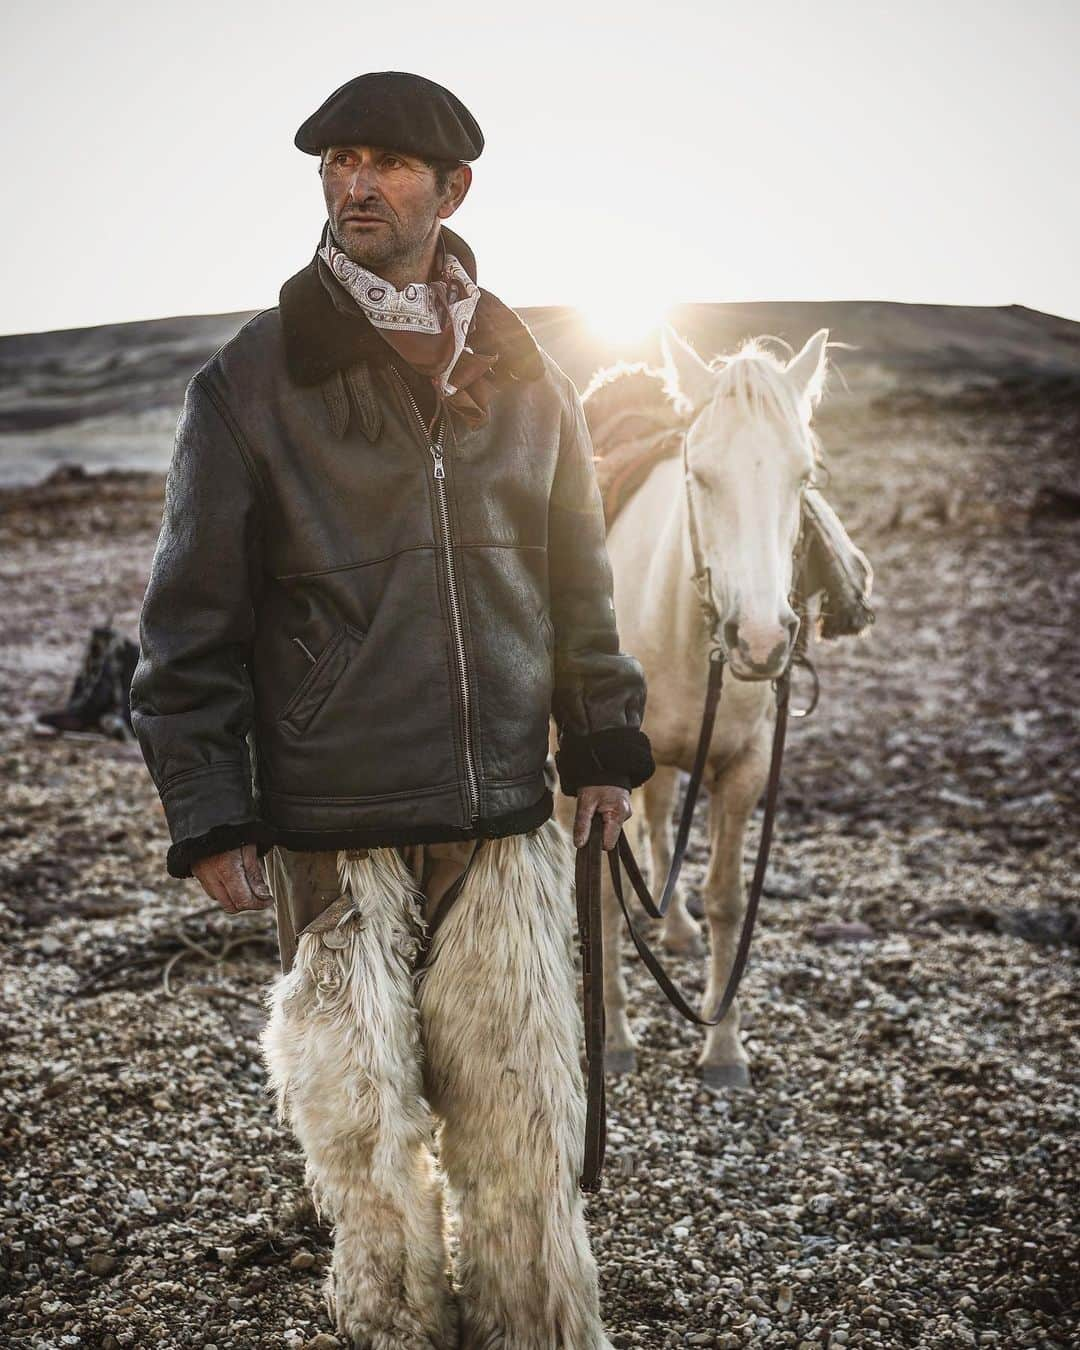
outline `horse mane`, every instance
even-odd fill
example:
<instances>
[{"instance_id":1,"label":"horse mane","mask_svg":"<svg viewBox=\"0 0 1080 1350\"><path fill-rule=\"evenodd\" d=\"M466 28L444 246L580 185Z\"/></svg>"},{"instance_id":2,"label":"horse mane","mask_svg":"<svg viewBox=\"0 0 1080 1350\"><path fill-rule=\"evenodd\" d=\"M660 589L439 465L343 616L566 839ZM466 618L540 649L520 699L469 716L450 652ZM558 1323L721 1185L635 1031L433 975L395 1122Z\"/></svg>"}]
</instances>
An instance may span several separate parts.
<instances>
[{"instance_id":1,"label":"horse mane","mask_svg":"<svg viewBox=\"0 0 1080 1350\"><path fill-rule=\"evenodd\" d=\"M820 443L810 424L809 411L801 407L785 375L785 366L772 350L764 345L766 339L756 338L745 341L734 353L716 357L708 365L719 373L715 397L732 397L740 414L755 418L765 418L779 424L797 436L808 436L815 460L820 462Z\"/></svg>"}]
</instances>

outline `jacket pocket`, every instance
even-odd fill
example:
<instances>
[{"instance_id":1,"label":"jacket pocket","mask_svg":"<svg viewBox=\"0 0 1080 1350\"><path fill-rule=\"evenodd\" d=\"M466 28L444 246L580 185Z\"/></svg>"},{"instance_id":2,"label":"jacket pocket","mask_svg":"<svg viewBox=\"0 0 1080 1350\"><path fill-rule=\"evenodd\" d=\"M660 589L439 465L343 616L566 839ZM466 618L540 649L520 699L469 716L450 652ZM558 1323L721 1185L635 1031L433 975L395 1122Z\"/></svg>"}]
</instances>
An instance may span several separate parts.
<instances>
[{"instance_id":1,"label":"jacket pocket","mask_svg":"<svg viewBox=\"0 0 1080 1350\"><path fill-rule=\"evenodd\" d=\"M304 732L342 676L357 646L365 637L364 632L347 623L341 626L329 641L295 690L277 719L279 725L298 734Z\"/></svg>"}]
</instances>

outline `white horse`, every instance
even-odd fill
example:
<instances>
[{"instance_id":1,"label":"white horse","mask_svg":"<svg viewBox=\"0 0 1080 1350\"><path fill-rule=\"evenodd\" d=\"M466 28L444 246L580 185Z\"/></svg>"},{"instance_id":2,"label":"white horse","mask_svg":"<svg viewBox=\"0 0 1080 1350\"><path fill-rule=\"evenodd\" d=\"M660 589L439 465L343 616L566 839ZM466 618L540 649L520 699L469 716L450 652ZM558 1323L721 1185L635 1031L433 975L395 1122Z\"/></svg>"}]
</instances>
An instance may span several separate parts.
<instances>
[{"instance_id":1,"label":"white horse","mask_svg":"<svg viewBox=\"0 0 1080 1350\"><path fill-rule=\"evenodd\" d=\"M632 795L633 815L625 827L636 856L644 862L643 835L649 839L651 889L657 897L674 851L671 825L681 770L691 771L706 693L711 638L696 589L688 507L692 513L720 624L716 636L726 659L725 680L703 778L709 797L710 852L702 894L709 935L709 971L702 1012L708 1015L722 993L733 959L745 906L742 855L746 825L766 781L776 707L771 682L786 667L799 622L789 603L803 494L819 459L810 417L823 391L828 330L822 328L786 365L756 341L708 364L669 327L662 334L664 373L639 369L596 379L584 395L592 426L600 422L619 436L687 425L687 474L679 455L659 460L622 508L607 536L621 646L641 660L647 678L646 729L658 771ZM621 915L605 862L602 872L607 1066L615 1073L633 1069L636 1047L626 1014L627 995L620 958ZM698 1065L712 1087L749 1084L748 1058L741 1040L738 999L723 1022L708 1030ZM660 934L669 951L700 952L700 932L677 886ZM560 794L558 815L569 824L574 804Z\"/></svg>"}]
</instances>

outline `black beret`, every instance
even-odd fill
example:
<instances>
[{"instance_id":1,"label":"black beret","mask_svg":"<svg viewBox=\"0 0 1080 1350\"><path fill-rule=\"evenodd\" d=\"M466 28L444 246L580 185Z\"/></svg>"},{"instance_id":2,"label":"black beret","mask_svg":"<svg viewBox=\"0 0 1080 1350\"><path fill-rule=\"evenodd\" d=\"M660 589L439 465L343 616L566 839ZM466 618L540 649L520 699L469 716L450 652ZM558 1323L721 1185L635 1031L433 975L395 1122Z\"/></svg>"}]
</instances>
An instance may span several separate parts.
<instances>
[{"instance_id":1,"label":"black beret","mask_svg":"<svg viewBox=\"0 0 1080 1350\"><path fill-rule=\"evenodd\" d=\"M485 139L475 119L456 96L442 86L419 75L396 71L364 73L341 86L299 127L293 142L305 153L320 154L327 146L361 144L391 148L431 159L472 160L480 155Z\"/></svg>"}]
</instances>

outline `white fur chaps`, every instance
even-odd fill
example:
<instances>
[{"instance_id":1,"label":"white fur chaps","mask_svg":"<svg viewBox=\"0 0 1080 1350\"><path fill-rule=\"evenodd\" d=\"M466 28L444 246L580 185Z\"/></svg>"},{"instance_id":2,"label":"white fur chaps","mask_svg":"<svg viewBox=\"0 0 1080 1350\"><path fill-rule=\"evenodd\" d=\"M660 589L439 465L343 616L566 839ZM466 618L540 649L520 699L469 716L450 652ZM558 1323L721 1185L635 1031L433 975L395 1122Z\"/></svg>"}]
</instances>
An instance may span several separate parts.
<instances>
[{"instance_id":1,"label":"white fur chaps","mask_svg":"<svg viewBox=\"0 0 1080 1350\"><path fill-rule=\"evenodd\" d=\"M271 989L263 1049L282 1118L288 1121L303 1150L315 1204L336 1230L327 1294L338 1332L362 1350L611 1350L599 1320L596 1267L588 1243L578 1179L583 1157L585 1098L578 1058L580 1024L573 956L573 852L566 830L553 816L535 831L484 842L455 903L435 934L429 959L419 976L412 974L425 901L415 877L394 848L371 849L365 858L337 855L341 889L352 898L336 926L300 935L295 962ZM449 1232L457 1235L456 1289L450 1279Z\"/></svg>"}]
</instances>

